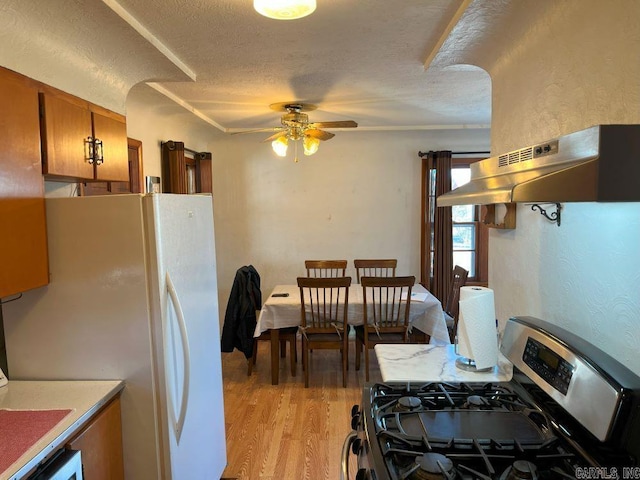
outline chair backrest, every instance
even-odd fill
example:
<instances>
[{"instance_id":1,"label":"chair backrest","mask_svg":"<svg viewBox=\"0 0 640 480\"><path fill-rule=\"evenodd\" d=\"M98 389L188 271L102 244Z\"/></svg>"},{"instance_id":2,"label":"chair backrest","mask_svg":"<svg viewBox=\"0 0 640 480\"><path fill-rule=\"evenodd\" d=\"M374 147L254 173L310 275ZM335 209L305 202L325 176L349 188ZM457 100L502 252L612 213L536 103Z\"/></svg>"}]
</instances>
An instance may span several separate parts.
<instances>
[{"instance_id":1,"label":"chair backrest","mask_svg":"<svg viewBox=\"0 0 640 480\"><path fill-rule=\"evenodd\" d=\"M444 312L453 319L453 326L450 335L453 341L457 328L459 309L460 288L466 284L468 275L468 271L462 267L456 265L453 270L453 276L449 293L444 306L443 307Z\"/></svg>"},{"instance_id":2,"label":"chair backrest","mask_svg":"<svg viewBox=\"0 0 640 480\"><path fill-rule=\"evenodd\" d=\"M344 277L347 265L347 260L306 260L305 265L307 272L307 277L318 278L329 278Z\"/></svg>"},{"instance_id":3,"label":"chair backrest","mask_svg":"<svg viewBox=\"0 0 640 480\"><path fill-rule=\"evenodd\" d=\"M363 290L365 325L375 325L379 330L389 329L408 328L409 322L411 291L415 281L415 276L389 277L371 277L365 276L360 279Z\"/></svg>"},{"instance_id":4,"label":"chair backrest","mask_svg":"<svg viewBox=\"0 0 640 480\"><path fill-rule=\"evenodd\" d=\"M351 277L318 278L310 277L298 277L297 282L300 290L301 308L301 326L309 332L327 330L335 331L337 324L346 325L348 317L347 313L349 296L349 287L351 283Z\"/></svg>"},{"instance_id":5,"label":"chair backrest","mask_svg":"<svg viewBox=\"0 0 640 480\"><path fill-rule=\"evenodd\" d=\"M354 262L357 278L357 283L360 283L361 277L367 276L372 277L391 277L396 275L397 259L356 259Z\"/></svg>"}]
</instances>

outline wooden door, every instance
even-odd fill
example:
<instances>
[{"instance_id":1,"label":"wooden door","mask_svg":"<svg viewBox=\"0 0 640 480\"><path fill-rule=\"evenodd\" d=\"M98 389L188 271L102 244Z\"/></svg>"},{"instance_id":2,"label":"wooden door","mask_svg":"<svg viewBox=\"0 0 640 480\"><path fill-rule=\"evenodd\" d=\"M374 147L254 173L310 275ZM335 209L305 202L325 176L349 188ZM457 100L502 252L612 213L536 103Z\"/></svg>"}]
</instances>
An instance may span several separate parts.
<instances>
[{"instance_id":1,"label":"wooden door","mask_svg":"<svg viewBox=\"0 0 640 480\"><path fill-rule=\"evenodd\" d=\"M44 194L44 184L40 167L40 137L37 86L27 78L4 69L0 69L0 105L7 107L4 114L0 116L0 218L2 233L0 237L0 298L48 284L48 262L46 232Z\"/></svg>"},{"instance_id":2,"label":"wooden door","mask_svg":"<svg viewBox=\"0 0 640 480\"><path fill-rule=\"evenodd\" d=\"M89 159L89 146L87 139L92 136L92 123L90 109L80 103L74 103L63 97L49 92L40 93L42 113L41 121L43 153L43 173L63 179L83 179L92 180L94 176L94 168Z\"/></svg>"},{"instance_id":3,"label":"wooden door","mask_svg":"<svg viewBox=\"0 0 640 480\"><path fill-rule=\"evenodd\" d=\"M129 182L129 168L126 124L118 119L98 113L92 112L94 138L102 142L102 163L96 164L95 175L96 180L124 182Z\"/></svg>"}]
</instances>

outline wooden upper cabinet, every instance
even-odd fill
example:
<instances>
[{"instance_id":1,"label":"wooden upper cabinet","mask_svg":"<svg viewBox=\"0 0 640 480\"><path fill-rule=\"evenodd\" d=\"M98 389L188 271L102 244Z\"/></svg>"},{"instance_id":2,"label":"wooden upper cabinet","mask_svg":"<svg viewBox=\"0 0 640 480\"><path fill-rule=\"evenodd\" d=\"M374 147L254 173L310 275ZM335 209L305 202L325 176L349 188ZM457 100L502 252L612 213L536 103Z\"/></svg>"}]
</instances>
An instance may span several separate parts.
<instances>
[{"instance_id":1,"label":"wooden upper cabinet","mask_svg":"<svg viewBox=\"0 0 640 480\"><path fill-rule=\"evenodd\" d=\"M72 103L63 98L50 94L41 93L40 98L42 113L43 174L92 180L94 176L94 165L89 161L90 146L89 139L92 135L92 122L90 110L84 106Z\"/></svg>"},{"instance_id":2,"label":"wooden upper cabinet","mask_svg":"<svg viewBox=\"0 0 640 480\"><path fill-rule=\"evenodd\" d=\"M126 125L123 121L95 112L92 113L93 123L93 134L94 138L100 141L102 146L102 157L95 166L95 179L106 181L118 181L129 182L129 166L127 136Z\"/></svg>"},{"instance_id":3,"label":"wooden upper cabinet","mask_svg":"<svg viewBox=\"0 0 640 480\"><path fill-rule=\"evenodd\" d=\"M126 124L123 116L98 107L75 97L49 89L40 93L42 146L43 156L43 173L51 179L74 180L129 181Z\"/></svg>"},{"instance_id":4,"label":"wooden upper cabinet","mask_svg":"<svg viewBox=\"0 0 640 480\"><path fill-rule=\"evenodd\" d=\"M27 78L0 67L0 104L7 107L6 114L0 115L0 221L1 225L0 244L0 298L48 284L48 261L47 250L44 187L40 164L40 134L38 112L38 88L36 83Z\"/></svg>"}]
</instances>

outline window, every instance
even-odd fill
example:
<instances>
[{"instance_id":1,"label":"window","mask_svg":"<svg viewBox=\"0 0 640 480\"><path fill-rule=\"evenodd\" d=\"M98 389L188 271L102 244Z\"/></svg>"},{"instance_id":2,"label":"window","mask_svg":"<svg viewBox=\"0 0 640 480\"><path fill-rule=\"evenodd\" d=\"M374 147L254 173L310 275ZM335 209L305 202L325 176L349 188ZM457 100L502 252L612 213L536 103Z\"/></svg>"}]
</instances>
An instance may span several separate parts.
<instances>
[{"instance_id":1,"label":"window","mask_svg":"<svg viewBox=\"0 0 640 480\"><path fill-rule=\"evenodd\" d=\"M468 283L487 285L488 279L487 230L481 221L481 207L472 205L452 206L452 219L453 265L459 265L469 271ZM436 203L435 170L431 170L428 175L429 181L427 202L429 207L430 241L430 276L433 277L434 242L434 222ZM480 159L452 159L452 190L470 182L470 164Z\"/></svg>"}]
</instances>

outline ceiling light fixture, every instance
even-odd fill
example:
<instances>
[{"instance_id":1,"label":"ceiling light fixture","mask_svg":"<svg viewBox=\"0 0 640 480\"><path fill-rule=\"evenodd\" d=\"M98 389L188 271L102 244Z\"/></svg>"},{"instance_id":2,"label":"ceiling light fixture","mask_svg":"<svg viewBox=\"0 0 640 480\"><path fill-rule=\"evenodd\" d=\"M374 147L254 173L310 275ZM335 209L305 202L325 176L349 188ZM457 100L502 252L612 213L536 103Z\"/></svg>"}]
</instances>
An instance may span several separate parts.
<instances>
[{"instance_id":1,"label":"ceiling light fixture","mask_svg":"<svg viewBox=\"0 0 640 480\"><path fill-rule=\"evenodd\" d=\"M302 140L303 149L305 156L310 156L316 153L319 148L320 140L310 135L305 135L303 136L289 133L281 135L271 142L273 151L280 157L285 157L287 154L289 140L293 140L295 149L294 162L298 162L297 154L298 140Z\"/></svg>"},{"instance_id":2,"label":"ceiling light fixture","mask_svg":"<svg viewBox=\"0 0 640 480\"><path fill-rule=\"evenodd\" d=\"M281 157L285 157L287 152L288 144L288 140L286 136L281 136L277 138L272 142L272 149L277 155Z\"/></svg>"},{"instance_id":3,"label":"ceiling light fixture","mask_svg":"<svg viewBox=\"0 0 640 480\"><path fill-rule=\"evenodd\" d=\"M318 151L320 140L316 138L309 135L305 135L303 142L304 154L308 156L312 155Z\"/></svg>"},{"instance_id":4,"label":"ceiling light fixture","mask_svg":"<svg viewBox=\"0 0 640 480\"><path fill-rule=\"evenodd\" d=\"M279 20L292 20L304 17L314 12L316 8L316 0L254 0L253 4L256 11L266 17Z\"/></svg>"}]
</instances>

